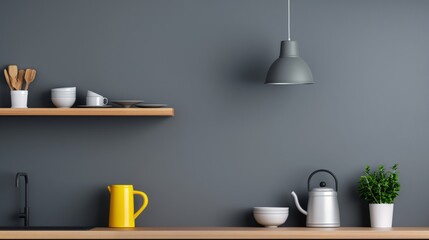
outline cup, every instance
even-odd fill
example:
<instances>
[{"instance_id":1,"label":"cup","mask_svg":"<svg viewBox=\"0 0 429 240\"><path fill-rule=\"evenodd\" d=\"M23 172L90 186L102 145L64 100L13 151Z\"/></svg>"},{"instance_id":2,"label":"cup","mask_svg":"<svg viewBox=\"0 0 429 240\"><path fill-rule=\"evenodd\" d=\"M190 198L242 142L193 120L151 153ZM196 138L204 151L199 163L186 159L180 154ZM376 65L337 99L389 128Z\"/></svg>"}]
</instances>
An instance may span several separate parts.
<instances>
[{"instance_id":1,"label":"cup","mask_svg":"<svg viewBox=\"0 0 429 240\"><path fill-rule=\"evenodd\" d=\"M26 90L15 90L11 91L11 108L27 108L28 91Z\"/></svg>"},{"instance_id":2,"label":"cup","mask_svg":"<svg viewBox=\"0 0 429 240\"><path fill-rule=\"evenodd\" d=\"M87 92L87 97L101 97L103 96L99 94L89 90Z\"/></svg>"},{"instance_id":3,"label":"cup","mask_svg":"<svg viewBox=\"0 0 429 240\"><path fill-rule=\"evenodd\" d=\"M102 106L107 105L108 101L109 100L105 97L101 96L88 96L86 99L86 105L89 106Z\"/></svg>"}]
</instances>

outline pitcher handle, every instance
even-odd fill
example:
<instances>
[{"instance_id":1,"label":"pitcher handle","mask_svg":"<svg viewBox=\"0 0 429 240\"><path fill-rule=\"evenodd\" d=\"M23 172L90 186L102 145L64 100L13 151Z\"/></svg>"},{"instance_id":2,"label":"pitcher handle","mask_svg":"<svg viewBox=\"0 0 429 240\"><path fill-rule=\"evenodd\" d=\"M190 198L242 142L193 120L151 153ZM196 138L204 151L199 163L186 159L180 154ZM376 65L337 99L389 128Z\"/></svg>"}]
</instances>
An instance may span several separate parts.
<instances>
[{"instance_id":1,"label":"pitcher handle","mask_svg":"<svg viewBox=\"0 0 429 240\"><path fill-rule=\"evenodd\" d=\"M146 194L147 193L145 193L141 191L133 191L133 194L136 195L140 195L143 199L143 203L139 210L134 214L134 219L136 219L143 211L147 206L148 204L148 198Z\"/></svg>"}]
</instances>

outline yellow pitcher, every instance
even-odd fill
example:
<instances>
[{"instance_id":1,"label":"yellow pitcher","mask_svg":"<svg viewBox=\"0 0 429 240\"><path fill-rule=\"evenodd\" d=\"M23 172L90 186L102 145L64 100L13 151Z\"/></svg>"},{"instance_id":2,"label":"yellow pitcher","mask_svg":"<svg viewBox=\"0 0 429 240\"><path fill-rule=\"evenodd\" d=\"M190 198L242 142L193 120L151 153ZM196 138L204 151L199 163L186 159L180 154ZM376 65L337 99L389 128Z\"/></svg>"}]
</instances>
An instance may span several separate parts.
<instances>
[{"instance_id":1,"label":"yellow pitcher","mask_svg":"<svg viewBox=\"0 0 429 240\"><path fill-rule=\"evenodd\" d=\"M144 192L140 191L136 191L133 189L133 185L112 185L107 187L110 193L110 204L109 223L109 227L115 227L122 228L135 227L135 220L143 211L147 207L148 203L148 197ZM143 203L139 210L134 213L134 194L140 195L143 199Z\"/></svg>"}]
</instances>

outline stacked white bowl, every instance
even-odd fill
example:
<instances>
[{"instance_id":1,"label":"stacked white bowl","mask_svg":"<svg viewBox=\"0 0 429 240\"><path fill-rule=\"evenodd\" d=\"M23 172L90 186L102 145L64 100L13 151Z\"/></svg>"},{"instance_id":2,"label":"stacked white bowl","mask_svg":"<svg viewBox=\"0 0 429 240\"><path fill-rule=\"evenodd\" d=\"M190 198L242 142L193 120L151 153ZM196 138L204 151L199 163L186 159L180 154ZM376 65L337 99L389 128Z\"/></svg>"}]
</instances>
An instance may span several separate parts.
<instances>
[{"instance_id":1,"label":"stacked white bowl","mask_svg":"<svg viewBox=\"0 0 429 240\"><path fill-rule=\"evenodd\" d=\"M253 214L256 221L260 224L266 227L271 228L276 228L281 225L285 223L288 217L289 213L289 208L287 207L254 207L253 210Z\"/></svg>"},{"instance_id":2,"label":"stacked white bowl","mask_svg":"<svg viewBox=\"0 0 429 240\"><path fill-rule=\"evenodd\" d=\"M51 90L51 99L54 105L58 108L68 108L72 107L76 100L76 87L66 87L62 88L55 88Z\"/></svg>"}]
</instances>

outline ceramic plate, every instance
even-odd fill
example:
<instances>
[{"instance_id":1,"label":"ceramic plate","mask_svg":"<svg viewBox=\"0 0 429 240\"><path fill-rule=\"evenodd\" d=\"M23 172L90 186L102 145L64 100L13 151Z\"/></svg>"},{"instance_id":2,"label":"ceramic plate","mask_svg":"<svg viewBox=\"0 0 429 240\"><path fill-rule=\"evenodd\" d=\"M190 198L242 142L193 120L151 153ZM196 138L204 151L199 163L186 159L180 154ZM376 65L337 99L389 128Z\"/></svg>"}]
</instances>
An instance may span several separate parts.
<instances>
[{"instance_id":1,"label":"ceramic plate","mask_svg":"<svg viewBox=\"0 0 429 240\"><path fill-rule=\"evenodd\" d=\"M127 108L129 108L134 105L139 103L143 103L145 101L141 100L115 100L111 101L111 102L124 107Z\"/></svg>"},{"instance_id":2,"label":"ceramic plate","mask_svg":"<svg viewBox=\"0 0 429 240\"><path fill-rule=\"evenodd\" d=\"M79 105L76 107L83 108L110 108L113 106L111 105L96 106L84 105Z\"/></svg>"},{"instance_id":3,"label":"ceramic plate","mask_svg":"<svg viewBox=\"0 0 429 240\"><path fill-rule=\"evenodd\" d=\"M136 104L135 106L141 108L158 108L167 107L167 104L163 104L149 103L138 103L140 104Z\"/></svg>"}]
</instances>

